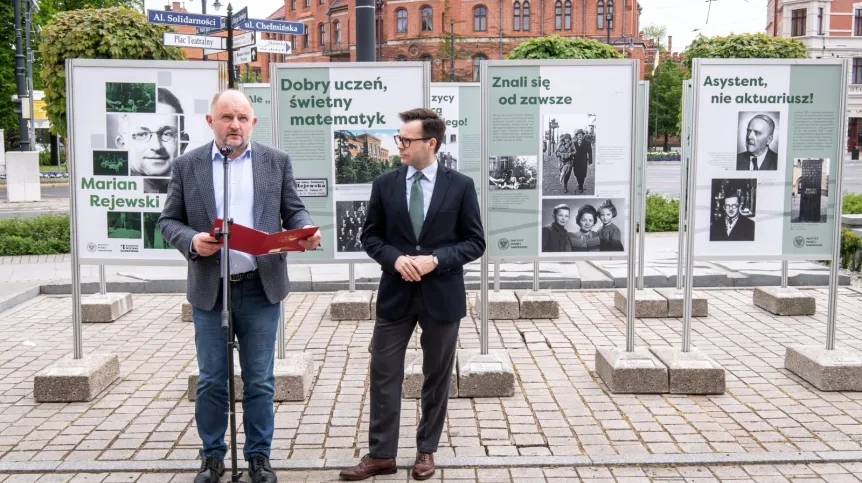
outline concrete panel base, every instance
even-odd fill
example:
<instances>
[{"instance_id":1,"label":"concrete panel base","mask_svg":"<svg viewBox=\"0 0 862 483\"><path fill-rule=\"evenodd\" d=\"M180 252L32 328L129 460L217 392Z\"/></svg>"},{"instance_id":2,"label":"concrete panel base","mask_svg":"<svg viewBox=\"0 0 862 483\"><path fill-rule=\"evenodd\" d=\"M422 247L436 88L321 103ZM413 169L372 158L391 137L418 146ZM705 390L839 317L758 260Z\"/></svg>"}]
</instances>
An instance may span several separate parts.
<instances>
[{"instance_id":1,"label":"concrete panel base","mask_svg":"<svg viewBox=\"0 0 862 483\"><path fill-rule=\"evenodd\" d=\"M303 401L310 395L316 372L316 367L311 354L302 352L287 352L284 359L276 359L274 364L275 388L274 401L280 402L291 401ZM187 397L191 401L195 400L198 384L199 372L196 366L190 373L188 377ZM234 370L235 401L242 401L243 385L241 377L241 368L239 362L235 359Z\"/></svg>"},{"instance_id":2,"label":"concrete panel base","mask_svg":"<svg viewBox=\"0 0 862 483\"><path fill-rule=\"evenodd\" d=\"M93 354L86 355L81 359L73 359L71 355L59 360L52 366L35 375L34 382L34 399L38 402L90 402L117 379L119 374L119 362L116 354Z\"/></svg>"},{"instance_id":3,"label":"concrete panel base","mask_svg":"<svg viewBox=\"0 0 862 483\"><path fill-rule=\"evenodd\" d=\"M182 319L183 322L193 322L193 306L188 302L184 302L181 309Z\"/></svg>"},{"instance_id":4,"label":"concrete panel base","mask_svg":"<svg viewBox=\"0 0 862 483\"><path fill-rule=\"evenodd\" d=\"M786 348L784 367L794 373L821 391L862 391L862 358L859 354L842 350L827 350L821 346L794 346Z\"/></svg>"},{"instance_id":5,"label":"concrete panel base","mask_svg":"<svg viewBox=\"0 0 862 483\"><path fill-rule=\"evenodd\" d=\"M693 348L688 352L682 352L679 348L667 347L651 347L650 351L667 367L669 376L669 393L674 394L703 395L708 394L723 394L726 389L725 369L703 352Z\"/></svg>"},{"instance_id":6,"label":"concrete panel base","mask_svg":"<svg viewBox=\"0 0 862 483\"><path fill-rule=\"evenodd\" d=\"M489 291L488 296L488 301L489 319L496 320L514 320L520 318L520 302L514 291L508 290L502 290L498 292ZM478 316L481 307L481 293L477 293L476 307Z\"/></svg>"},{"instance_id":7,"label":"concrete panel base","mask_svg":"<svg viewBox=\"0 0 862 483\"><path fill-rule=\"evenodd\" d=\"M637 349L632 352L627 352L623 349L614 348L610 349L597 349L595 363L596 371L612 393L635 394L654 394L667 393L669 389L668 373L667 368L652 353L645 349Z\"/></svg>"},{"instance_id":8,"label":"concrete panel base","mask_svg":"<svg viewBox=\"0 0 862 483\"><path fill-rule=\"evenodd\" d=\"M408 350L405 359L405 367L404 378L402 386L402 397L409 399L419 399L421 396L422 387L424 383L424 377L422 369L423 361L423 353L421 349L419 350ZM449 398L458 397L458 389L457 364L454 364L450 381L449 394Z\"/></svg>"},{"instance_id":9,"label":"concrete panel base","mask_svg":"<svg viewBox=\"0 0 862 483\"><path fill-rule=\"evenodd\" d=\"M133 306L131 293L107 293L105 294L96 294L88 296L82 299L81 305L83 322L104 323L113 322L132 310Z\"/></svg>"},{"instance_id":10,"label":"concrete panel base","mask_svg":"<svg viewBox=\"0 0 862 483\"><path fill-rule=\"evenodd\" d=\"M489 350L489 354L481 355L479 350L459 350L457 354L458 382L458 398L507 397L513 396L515 379L514 372L510 357L505 349Z\"/></svg>"},{"instance_id":11,"label":"concrete panel base","mask_svg":"<svg viewBox=\"0 0 862 483\"><path fill-rule=\"evenodd\" d=\"M338 291L330 304L330 316L332 320L367 320L371 319L371 309L372 291L356 291L352 292L346 291Z\"/></svg>"},{"instance_id":12,"label":"concrete panel base","mask_svg":"<svg viewBox=\"0 0 862 483\"><path fill-rule=\"evenodd\" d=\"M816 303L814 297L809 295L798 289L790 287L783 288L779 287L759 287L754 289L753 300L755 306L762 308L773 314L778 315L796 316L801 315L813 315L816 311Z\"/></svg>"},{"instance_id":13,"label":"concrete panel base","mask_svg":"<svg viewBox=\"0 0 862 483\"><path fill-rule=\"evenodd\" d=\"M667 300L667 317L683 317L684 290L679 290L675 288L659 288L654 290ZM698 291L692 291L692 317L708 317L708 299L702 295L698 295Z\"/></svg>"},{"instance_id":14,"label":"concrete panel base","mask_svg":"<svg viewBox=\"0 0 862 483\"><path fill-rule=\"evenodd\" d=\"M641 290L635 290L635 318L664 318L668 316L668 300L652 289L643 289ZM621 311L624 315L627 314L627 299L628 293L627 289L619 289L614 292L614 302L615 308Z\"/></svg>"},{"instance_id":15,"label":"concrete panel base","mask_svg":"<svg viewBox=\"0 0 862 483\"><path fill-rule=\"evenodd\" d=\"M554 299L549 291L541 291L524 290L515 292L519 302L520 319L555 319L559 317L559 303Z\"/></svg>"}]
</instances>

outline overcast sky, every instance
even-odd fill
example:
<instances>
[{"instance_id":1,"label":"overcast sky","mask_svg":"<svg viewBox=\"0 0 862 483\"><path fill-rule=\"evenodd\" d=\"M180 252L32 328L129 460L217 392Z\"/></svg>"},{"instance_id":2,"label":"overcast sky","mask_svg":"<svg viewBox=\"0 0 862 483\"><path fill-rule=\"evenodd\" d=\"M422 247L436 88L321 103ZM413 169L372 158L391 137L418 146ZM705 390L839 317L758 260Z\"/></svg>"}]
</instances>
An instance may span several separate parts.
<instances>
[{"instance_id":1,"label":"overcast sky","mask_svg":"<svg viewBox=\"0 0 862 483\"><path fill-rule=\"evenodd\" d=\"M747 32L763 32L766 26L766 8L767 0L683 0L639 0L643 10L641 19L642 25L655 24L668 26L668 33L674 37L673 50L682 51L700 33L707 36ZM235 11L248 5L250 17L264 19L285 4L282 0L229 0ZM167 0L146 0L146 8L151 9L162 9L172 1ZM189 12L201 13L201 0L182 1ZM215 14L212 7L214 0L208 0L207 14ZM219 13L224 14L228 0L221 0L223 5ZM707 22L707 12L710 16Z\"/></svg>"}]
</instances>

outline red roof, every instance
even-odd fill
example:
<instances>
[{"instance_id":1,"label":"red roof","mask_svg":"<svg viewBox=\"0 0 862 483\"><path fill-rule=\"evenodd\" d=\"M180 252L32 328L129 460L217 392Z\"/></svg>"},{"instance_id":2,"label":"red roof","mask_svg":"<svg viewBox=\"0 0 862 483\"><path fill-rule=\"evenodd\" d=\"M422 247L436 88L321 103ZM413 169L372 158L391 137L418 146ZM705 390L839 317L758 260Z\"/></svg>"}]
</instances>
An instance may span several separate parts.
<instances>
[{"instance_id":1,"label":"red roof","mask_svg":"<svg viewBox=\"0 0 862 483\"><path fill-rule=\"evenodd\" d=\"M283 5L279 9L269 16L268 15L267 19L276 20L284 20L285 18L285 6Z\"/></svg>"}]
</instances>

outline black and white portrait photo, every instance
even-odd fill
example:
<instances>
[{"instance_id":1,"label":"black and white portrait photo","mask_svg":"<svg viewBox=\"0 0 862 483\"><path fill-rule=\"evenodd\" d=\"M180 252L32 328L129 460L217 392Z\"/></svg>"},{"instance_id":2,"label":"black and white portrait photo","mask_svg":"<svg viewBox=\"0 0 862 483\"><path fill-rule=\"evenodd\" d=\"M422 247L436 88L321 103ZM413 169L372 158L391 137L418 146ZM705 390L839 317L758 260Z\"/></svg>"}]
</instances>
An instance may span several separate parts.
<instances>
[{"instance_id":1,"label":"black and white portrait photo","mask_svg":"<svg viewBox=\"0 0 862 483\"><path fill-rule=\"evenodd\" d=\"M778 151L779 147L778 126L780 114L776 112L742 111L738 116L737 141L737 163L736 170L778 170Z\"/></svg>"},{"instance_id":2,"label":"black and white portrait photo","mask_svg":"<svg viewBox=\"0 0 862 483\"><path fill-rule=\"evenodd\" d=\"M491 156L489 159L489 185L491 189L510 189L515 190L532 189L536 189L538 181L537 176L537 156Z\"/></svg>"},{"instance_id":3,"label":"black and white portrait photo","mask_svg":"<svg viewBox=\"0 0 862 483\"><path fill-rule=\"evenodd\" d=\"M757 179L712 179L710 219L710 241L755 241L755 224L757 189Z\"/></svg>"},{"instance_id":4,"label":"black and white portrait photo","mask_svg":"<svg viewBox=\"0 0 862 483\"><path fill-rule=\"evenodd\" d=\"M173 160L185 150L188 138L184 132L184 119L182 106L176 96L164 88L157 88L156 113L108 113L106 121L107 125L107 145L109 149L126 150L128 154L129 176L145 176L144 193L166 193L170 176Z\"/></svg>"},{"instance_id":5,"label":"black and white portrait photo","mask_svg":"<svg viewBox=\"0 0 862 483\"><path fill-rule=\"evenodd\" d=\"M336 228L337 252L361 252L363 249L360 239L361 231L366 219L368 206L368 201L336 201Z\"/></svg>"},{"instance_id":6,"label":"black and white portrait photo","mask_svg":"<svg viewBox=\"0 0 862 483\"><path fill-rule=\"evenodd\" d=\"M599 199L589 200L565 198L550 199L546 198L542 202L541 252L546 253L573 252L624 252L621 212L624 203L624 199Z\"/></svg>"},{"instance_id":7,"label":"black and white portrait photo","mask_svg":"<svg viewBox=\"0 0 862 483\"><path fill-rule=\"evenodd\" d=\"M542 148L543 196L556 196L569 194L591 196L595 195L596 116L592 114L559 114L545 116L542 122Z\"/></svg>"}]
</instances>

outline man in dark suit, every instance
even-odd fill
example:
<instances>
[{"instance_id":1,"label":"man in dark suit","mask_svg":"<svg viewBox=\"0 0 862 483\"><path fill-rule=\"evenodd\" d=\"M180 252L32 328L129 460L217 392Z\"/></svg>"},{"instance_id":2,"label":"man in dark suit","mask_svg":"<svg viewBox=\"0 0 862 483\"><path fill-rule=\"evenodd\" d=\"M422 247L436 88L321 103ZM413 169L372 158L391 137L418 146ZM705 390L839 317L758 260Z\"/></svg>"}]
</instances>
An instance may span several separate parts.
<instances>
[{"instance_id":1,"label":"man in dark suit","mask_svg":"<svg viewBox=\"0 0 862 483\"><path fill-rule=\"evenodd\" d=\"M773 120L768 115L760 114L753 117L748 124L746 134L746 152L738 153L737 160L737 170L777 170L777 153L771 150L769 146L773 139L775 125Z\"/></svg>"},{"instance_id":2,"label":"man in dark suit","mask_svg":"<svg viewBox=\"0 0 862 483\"><path fill-rule=\"evenodd\" d=\"M754 241L755 233L755 222L749 218L741 215L739 211L739 198L734 195L725 198L723 206L725 216L718 220L714 220L710 227L710 241Z\"/></svg>"},{"instance_id":3,"label":"man in dark suit","mask_svg":"<svg viewBox=\"0 0 862 483\"><path fill-rule=\"evenodd\" d=\"M472 179L437 163L434 156L445 136L445 123L433 110L414 109L400 114L403 123L396 141L403 166L377 177L374 181L361 240L365 251L383 268L377 298L377 318L372 339L370 378L370 402L369 453L356 466L344 469L340 475L345 480L361 480L380 474L391 474L397 471L395 458L397 453L405 353L417 321L422 328L423 369L424 381L421 396L422 417L417 432L417 454L412 474L415 479L425 480L435 472L433 456L437 449L445 419L451 375L455 358L460 319L466 316L466 297L463 266L481 257L486 248L478 201Z\"/></svg>"},{"instance_id":4,"label":"man in dark suit","mask_svg":"<svg viewBox=\"0 0 862 483\"><path fill-rule=\"evenodd\" d=\"M578 129L574 146L575 151L573 159L573 171L578 183L578 191L583 194L585 190L584 185L588 171L588 167L593 161L592 145L589 141L584 139L584 130Z\"/></svg>"},{"instance_id":5,"label":"man in dark suit","mask_svg":"<svg viewBox=\"0 0 862 483\"><path fill-rule=\"evenodd\" d=\"M222 293L220 243L208 234L215 218L223 218L224 187L222 147L230 146L230 216L236 223L269 233L312 226L312 220L296 192L290 159L287 154L264 145L249 142L256 121L250 101L241 91L229 90L215 95L206 119L213 132L214 141L178 157L173 164L167 199L158 225L163 236L188 259L188 300L192 304L197 358L200 373L195 403L196 425L203 444L200 453L202 465L194 483L217 483L224 472L224 459L227 449L224 438L228 422L228 387L227 336L221 328ZM238 340L243 390L243 421L246 439L243 451L253 483L272 483L277 481L269 461L274 425L274 354L281 301L288 295L289 283L284 254L254 256L231 250L229 256L234 329ZM320 232L299 243L308 251L316 248L320 240Z\"/></svg>"}]
</instances>

